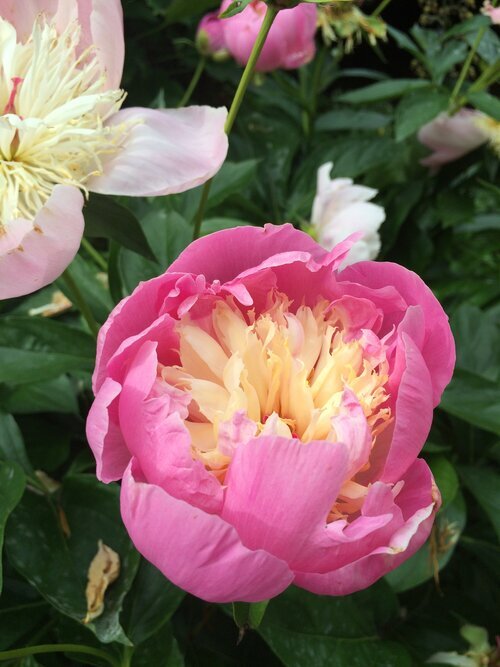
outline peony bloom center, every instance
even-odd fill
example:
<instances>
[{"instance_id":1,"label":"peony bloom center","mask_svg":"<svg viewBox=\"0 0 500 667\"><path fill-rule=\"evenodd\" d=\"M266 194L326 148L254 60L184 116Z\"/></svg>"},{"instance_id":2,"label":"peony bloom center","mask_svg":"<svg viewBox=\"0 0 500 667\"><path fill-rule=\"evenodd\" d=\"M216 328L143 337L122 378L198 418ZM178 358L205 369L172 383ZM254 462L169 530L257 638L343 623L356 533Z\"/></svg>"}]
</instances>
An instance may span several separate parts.
<instances>
[{"instance_id":1,"label":"peony bloom center","mask_svg":"<svg viewBox=\"0 0 500 667\"><path fill-rule=\"evenodd\" d=\"M17 217L32 220L37 212L46 202L56 184L72 185L86 191L86 184L89 179L102 173L101 158L118 150L128 129L122 126L108 127L104 122L121 107L125 94L120 90L105 90L105 76L98 63L94 47L79 49L81 29L77 22L73 22L59 35L56 26L41 15L34 24L31 34L24 43L18 42L16 30L8 21L0 19L0 184L0 228Z\"/></svg>"},{"instance_id":2,"label":"peony bloom center","mask_svg":"<svg viewBox=\"0 0 500 667\"><path fill-rule=\"evenodd\" d=\"M235 448L240 443L261 435L275 435L297 439L304 443L320 440L340 441L346 390L362 411L371 435L363 460L351 473L351 478L367 466L366 462L378 436L391 420L387 391L388 367L384 342L371 331L363 331L359 337L352 337L345 325L345 314L320 298L315 307L301 306L295 310L285 296L275 293L269 300L268 307L257 318L253 310L242 312L230 298L217 300L208 318L194 323L186 316L178 323L180 365L159 366L157 391L171 393L191 437L193 457L202 461L222 483ZM367 488L346 479L342 504L332 509L331 519L358 511Z\"/></svg>"}]
</instances>

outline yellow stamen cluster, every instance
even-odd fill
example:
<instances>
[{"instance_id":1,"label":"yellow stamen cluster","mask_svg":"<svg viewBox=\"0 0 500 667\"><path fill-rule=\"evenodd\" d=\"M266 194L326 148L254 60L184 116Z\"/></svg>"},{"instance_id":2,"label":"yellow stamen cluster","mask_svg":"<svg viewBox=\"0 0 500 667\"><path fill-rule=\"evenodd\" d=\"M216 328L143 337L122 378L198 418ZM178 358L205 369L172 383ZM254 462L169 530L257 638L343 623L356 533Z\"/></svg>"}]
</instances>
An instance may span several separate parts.
<instances>
[{"instance_id":1,"label":"yellow stamen cluster","mask_svg":"<svg viewBox=\"0 0 500 667\"><path fill-rule=\"evenodd\" d=\"M332 420L339 412L346 387L354 393L363 409L374 438L390 421L390 410L383 405L388 399L385 387L388 377L388 367L382 343L374 353L373 339L368 340L365 335L350 340L342 326L342 317L322 299L314 309L304 305L293 311L284 295L274 294L266 311L256 317L253 311L243 314L231 300L218 300L213 308L209 324L202 328L185 317L178 325L181 365L159 368L159 379L189 393L192 398L185 424L191 436L193 455L200 460L222 480L231 456L225 447L220 446L221 436L234 421L235 415L242 421L247 437L272 434L298 439L304 443L314 440L338 440Z\"/></svg>"},{"instance_id":2,"label":"yellow stamen cluster","mask_svg":"<svg viewBox=\"0 0 500 667\"><path fill-rule=\"evenodd\" d=\"M102 173L102 158L118 150L128 129L121 126L107 127L104 122L121 107L125 94L120 90L103 91L105 75L101 70L92 47L79 54L80 26L74 21L60 34L42 15L36 21L31 35L24 44L17 42L16 30L10 23L0 18L0 114L0 171L0 228L10 221L19 217L33 219L37 212L46 202L56 184L72 185L84 189L89 178Z\"/></svg>"}]
</instances>

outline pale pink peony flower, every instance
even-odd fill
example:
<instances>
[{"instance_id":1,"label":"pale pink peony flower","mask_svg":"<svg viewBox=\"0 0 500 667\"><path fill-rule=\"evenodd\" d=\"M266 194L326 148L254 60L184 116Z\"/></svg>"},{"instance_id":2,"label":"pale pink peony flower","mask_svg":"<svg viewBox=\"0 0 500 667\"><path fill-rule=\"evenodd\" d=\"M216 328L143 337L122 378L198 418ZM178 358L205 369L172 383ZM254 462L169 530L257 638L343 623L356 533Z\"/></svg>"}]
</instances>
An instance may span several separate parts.
<instances>
[{"instance_id":1,"label":"pale pink peony flower","mask_svg":"<svg viewBox=\"0 0 500 667\"><path fill-rule=\"evenodd\" d=\"M482 8L482 13L490 18L493 24L500 24L500 7L495 8L488 0L486 0Z\"/></svg>"},{"instance_id":2,"label":"pale pink peony flower","mask_svg":"<svg viewBox=\"0 0 500 667\"><path fill-rule=\"evenodd\" d=\"M413 554L428 536L441 499L426 462L417 458L429 432L433 411L454 367L454 344L447 318L436 298L416 274L392 263L362 262L337 271L351 248L348 240L328 252L290 225L261 227L242 227L213 234L191 244L162 276L141 284L117 306L100 332L93 383L96 397L88 418L87 435L97 461L97 476L104 482L121 479L121 515L137 549L177 585L208 601L260 601L275 596L292 583L319 594L343 595L365 588Z\"/></svg>"},{"instance_id":3,"label":"pale pink peony flower","mask_svg":"<svg viewBox=\"0 0 500 667\"><path fill-rule=\"evenodd\" d=\"M180 192L203 183L219 169L227 153L227 139L223 128L227 111L208 107L193 107L177 110L156 110L133 108L119 111L126 95L119 89L124 59L124 45L122 11L119 0L0 0L0 214L0 299L19 296L43 287L61 274L77 252L83 232L83 192L151 196Z\"/></svg>"},{"instance_id":4,"label":"pale pink peony flower","mask_svg":"<svg viewBox=\"0 0 500 667\"><path fill-rule=\"evenodd\" d=\"M385 211L381 206L374 204L369 201L378 194L376 189L354 184L351 178L329 178L334 163L330 162L321 166L318 171L317 182L317 192L314 200L311 220L315 237L322 246L328 250L332 249L338 244L354 233L358 233L362 236L352 246L344 262L344 266L360 261L375 259L380 251L381 243L378 230L385 219Z\"/></svg>"},{"instance_id":5,"label":"pale pink peony flower","mask_svg":"<svg viewBox=\"0 0 500 667\"><path fill-rule=\"evenodd\" d=\"M223 20L218 18L219 12L210 12L203 17L199 24L196 35L196 43L199 50L203 55L211 55L216 57L222 53L226 53L223 23Z\"/></svg>"},{"instance_id":6,"label":"pale pink peony flower","mask_svg":"<svg viewBox=\"0 0 500 667\"><path fill-rule=\"evenodd\" d=\"M433 151L429 156L420 161L423 166L436 167L453 161L474 150L487 141L487 137L478 125L478 121L484 115L477 111L469 109L462 109L452 116L442 113L433 120L422 127L418 134L419 141Z\"/></svg>"},{"instance_id":7,"label":"pale pink peony flower","mask_svg":"<svg viewBox=\"0 0 500 667\"><path fill-rule=\"evenodd\" d=\"M301 67L311 61L315 53L315 42L314 37L317 26L317 10L315 5L302 3L291 9L281 10L276 18L267 38L255 69L264 72L282 68L287 69L293 69ZM265 2L254 0L240 13L234 16L223 20L225 45L235 60L243 66L247 63L263 21L267 9ZM232 0L223 0L220 10L221 12L228 8Z\"/></svg>"}]
</instances>

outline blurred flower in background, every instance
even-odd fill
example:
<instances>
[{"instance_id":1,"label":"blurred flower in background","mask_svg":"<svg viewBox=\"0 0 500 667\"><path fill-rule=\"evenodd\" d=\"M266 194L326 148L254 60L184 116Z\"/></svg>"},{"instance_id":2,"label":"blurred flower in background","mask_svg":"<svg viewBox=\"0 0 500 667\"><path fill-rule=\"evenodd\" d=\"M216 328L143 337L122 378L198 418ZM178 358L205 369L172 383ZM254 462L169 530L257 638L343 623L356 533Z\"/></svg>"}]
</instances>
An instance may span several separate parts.
<instances>
[{"instance_id":1,"label":"blurred flower in background","mask_svg":"<svg viewBox=\"0 0 500 667\"><path fill-rule=\"evenodd\" d=\"M319 23L325 43L329 45L337 41L341 42L346 53L350 53L354 48L355 44L359 44L365 37L372 46L376 45L378 39L385 41L387 37L387 27L384 21L378 16L369 16L363 13L355 2L339 2L319 7Z\"/></svg>"},{"instance_id":2,"label":"blurred flower in background","mask_svg":"<svg viewBox=\"0 0 500 667\"><path fill-rule=\"evenodd\" d=\"M386 218L383 207L369 202L378 194L376 189L354 184L351 178L341 178L331 179L330 175L333 165L332 161L320 166L318 171L316 196L314 200L312 214L312 234L325 249L330 250L353 233L361 233L362 237L352 246L343 265L345 266L360 261L375 259L380 251L381 245L378 230Z\"/></svg>"},{"instance_id":3,"label":"blurred flower in background","mask_svg":"<svg viewBox=\"0 0 500 667\"><path fill-rule=\"evenodd\" d=\"M314 37L317 27L317 10L314 4L300 4L293 8L280 11L273 24L256 66L256 71L265 72L277 69L296 69L310 62L314 56L316 50ZM254 0L239 14L222 20L224 35L224 44L234 59L241 65L246 65L263 21L267 7L265 2ZM231 4L231 0L224 0L219 11L224 12Z\"/></svg>"},{"instance_id":4,"label":"blurred flower in background","mask_svg":"<svg viewBox=\"0 0 500 667\"><path fill-rule=\"evenodd\" d=\"M471 625L466 625L461 628L460 633L465 640L469 643L470 647L466 653L460 654L456 651L444 652L439 652L432 655L427 662L445 665L452 665L456 667L485 667L489 666L494 667L498 664L500 657L499 647L493 648L489 643L487 630L482 627Z\"/></svg>"},{"instance_id":5,"label":"blurred flower in background","mask_svg":"<svg viewBox=\"0 0 500 667\"><path fill-rule=\"evenodd\" d=\"M433 120L422 127L418 134L419 141L433 151L429 156L421 160L422 166L437 167L453 161L474 150L487 141L488 137L482 128L485 116L477 111L469 109L462 109L452 116L442 113Z\"/></svg>"},{"instance_id":6,"label":"blurred flower in background","mask_svg":"<svg viewBox=\"0 0 500 667\"><path fill-rule=\"evenodd\" d=\"M495 8L488 0L483 4L482 13L489 17L494 24L500 24L500 7Z\"/></svg>"}]
</instances>

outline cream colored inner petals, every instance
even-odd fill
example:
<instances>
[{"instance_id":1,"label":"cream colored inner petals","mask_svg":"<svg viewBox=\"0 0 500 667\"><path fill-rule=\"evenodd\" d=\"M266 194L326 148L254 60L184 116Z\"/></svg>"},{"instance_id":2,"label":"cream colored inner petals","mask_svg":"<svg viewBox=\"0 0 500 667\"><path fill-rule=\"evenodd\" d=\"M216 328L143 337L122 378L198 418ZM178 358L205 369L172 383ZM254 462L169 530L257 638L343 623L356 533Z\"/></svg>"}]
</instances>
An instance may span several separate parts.
<instances>
[{"instance_id":1,"label":"cream colored inner petals","mask_svg":"<svg viewBox=\"0 0 500 667\"><path fill-rule=\"evenodd\" d=\"M102 158L119 150L128 131L124 126L106 126L105 121L119 109L125 97L122 90L104 91L105 75L100 68L94 48L90 48L81 53L77 50L82 30L77 22L73 22L61 33L41 14L34 24L32 33L25 43L18 42L15 27L0 17L0 227L20 217L32 220L50 196L55 185L60 184L73 185L85 191L89 178L102 173Z\"/></svg>"},{"instance_id":2,"label":"cream colored inner petals","mask_svg":"<svg viewBox=\"0 0 500 667\"><path fill-rule=\"evenodd\" d=\"M188 392L192 398L184 424L191 435L193 456L203 462L222 482L233 452L238 443L260 435L275 434L307 443L313 440L338 440L332 420L339 412L344 391L347 387L356 395L371 429L373 442L390 421L390 411L384 404L388 397L385 389L388 369L384 345L372 332L364 331L358 339L349 339L342 325L342 316L323 299L313 308L302 306L294 311L285 296L273 293L267 310L256 318L252 310L244 315L230 299L216 301L208 324L202 328L185 316L178 325L180 366L159 367L159 380ZM367 489L349 481L344 489L347 493L343 512L358 509Z\"/></svg>"}]
</instances>

